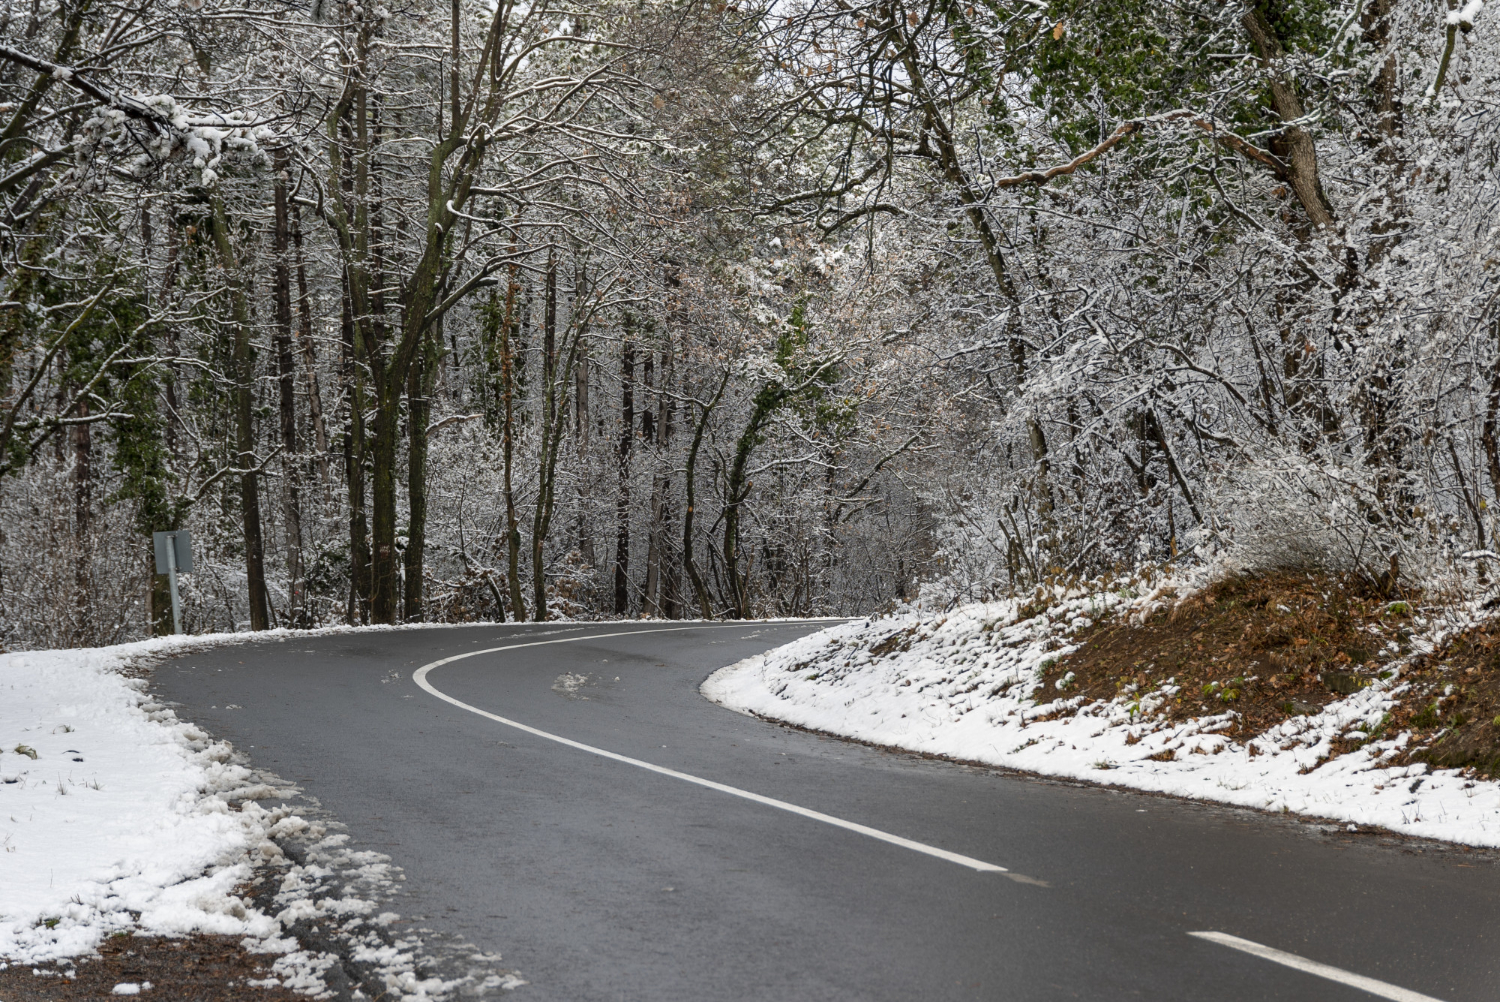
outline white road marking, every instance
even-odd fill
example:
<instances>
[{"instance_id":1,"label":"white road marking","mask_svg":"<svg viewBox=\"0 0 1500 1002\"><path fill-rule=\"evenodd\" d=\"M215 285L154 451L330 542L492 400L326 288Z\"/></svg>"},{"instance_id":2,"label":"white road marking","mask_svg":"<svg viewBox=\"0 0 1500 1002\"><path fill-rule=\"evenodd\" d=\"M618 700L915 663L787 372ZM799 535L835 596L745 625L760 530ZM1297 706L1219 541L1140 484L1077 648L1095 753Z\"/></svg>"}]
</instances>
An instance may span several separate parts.
<instances>
[{"instance_id":1,"label":"white road marking","mask_svg":"<svg viewBox=\"0 0 1500 1002\"><path fill-rule=\"evenodd\" d=\"M1295 969L1347 985L1395 1002L1441 1002L1433 997L1350 972L1221 932L1209 931L1196 931L1189 935L1235 949Z\"/></svg>"},{"instance_id":2,"label":"white road marking","mask_svg":"<svg viewBox=\"0 0 1500 1002\"><path fill-rule=\"evenodd\" d=\"M515 721L467 704L435 688L427 679L429 672L446 664L474 656L543 645L602 639L621 636L700 629L746 628L744 623L643 630L633 630L516 644L462 653L424 665L413 674L413 681L428 693L465 710L536 736L596 755L825 823L982 872L1008 873L1006 868L786 802L592 746Z\"/></svg>"}]
</instances>

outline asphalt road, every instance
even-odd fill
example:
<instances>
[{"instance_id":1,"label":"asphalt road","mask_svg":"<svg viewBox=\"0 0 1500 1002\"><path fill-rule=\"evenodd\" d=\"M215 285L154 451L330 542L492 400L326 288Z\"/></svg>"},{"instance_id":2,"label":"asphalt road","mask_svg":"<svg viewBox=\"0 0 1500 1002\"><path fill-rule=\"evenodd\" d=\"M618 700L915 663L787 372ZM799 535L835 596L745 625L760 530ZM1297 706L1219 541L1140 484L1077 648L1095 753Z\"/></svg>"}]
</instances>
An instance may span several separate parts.
<instances>
[{"instance_id":1,"label":"asphalt road","mask_svg":"<svg viewBox=\"0 0 1500 1002\"><path fill-rule=\"evenodd\" d=\"M256 764L297 782L349 826L355 843L387 853L407 872L408 907L434 925L499 953L531 983L515 991L516 1002L699 1002L865 1000L1367 1000L1378 996L1187 934L1220 931L1447 1002L1500 998L1500 867L1495 856L1320 827L1242 811L1020 777L881 751L779 727L708 704L696 691L710 671L810 632L810 624L748 624L670 631L644 624L428 629L256 642L185 654L156 669L156 690L190 718L247 752ZM483 648L562 638L586 639L477 655L431 669L426 681L458 701L553 734L995 864L1048 886L1008 879L528 733L435 698L411 678L424 664Z\"/></svg>"}]
</instances>

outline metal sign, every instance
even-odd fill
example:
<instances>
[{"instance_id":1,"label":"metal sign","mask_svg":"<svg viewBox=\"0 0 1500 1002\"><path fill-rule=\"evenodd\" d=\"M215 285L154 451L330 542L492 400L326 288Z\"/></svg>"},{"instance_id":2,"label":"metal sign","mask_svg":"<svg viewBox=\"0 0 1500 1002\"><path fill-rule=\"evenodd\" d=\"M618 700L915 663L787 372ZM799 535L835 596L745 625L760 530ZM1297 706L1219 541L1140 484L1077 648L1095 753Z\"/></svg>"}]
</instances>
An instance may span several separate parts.
<instances>
[{"instance_id":1,"label":"metal sign","mask_svg":"<svg viewBox=\"0 0 1500 1002\"><path fill-rule=\"evenodd\" d=\"M173 621L173 633L181 633L181 608L177 578L178 573L188 573L192 571L191 535L188 530L153 532L153 538L157 573L168 575Z\"/></svg>"},{"instance_id":2,"label":"metal sign","mask_svg":"<svg viewBox=\"0 0 1500 1002\"><path fill-rule=\"evenodd\" d=\"M174 560L176 573L192 573L193 567L190 530L178 530L152 533L155 550L156 574L168 574L174 569L168 562Z\"/></svg>"}]
</instances>

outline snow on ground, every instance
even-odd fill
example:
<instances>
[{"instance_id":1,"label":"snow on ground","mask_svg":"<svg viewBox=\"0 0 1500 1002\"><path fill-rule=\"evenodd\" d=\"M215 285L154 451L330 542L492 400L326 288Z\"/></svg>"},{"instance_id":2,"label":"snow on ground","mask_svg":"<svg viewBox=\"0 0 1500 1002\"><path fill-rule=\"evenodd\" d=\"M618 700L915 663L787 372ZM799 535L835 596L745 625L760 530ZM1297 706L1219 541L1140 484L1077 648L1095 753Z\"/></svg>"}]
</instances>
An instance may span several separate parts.
<instances>
[{"instance_id":1,"label":"snow on ground","mask_svg":"<svg viewBox=\"0 0 1500 1002\"><path fill-rule=\"evenodd\" d=\"M168 638L98 649L0 654L0 964L35 964L89 953L105 936L123 931L168 935L199 933L238 935L251 951L279 954L272 967L278 983L317 997L329 996L324 975L340 958L394 998L442 998L461 988L471 994L525 983L468 944L445 944L446 953L461 955L468 971L447 979L415 975L429 966L422 937L397 938L387 930L399 916L384 909L403 878L385 855L349 849L347 835L329 833L329 819L305 818L284 803L267 809L257 801L295 797L297 790L251 770L230 748L151 700L145 681L120 674L143 658L249 638L243 634ZM276 889L266 909L255 908L245 884L269 869L276 874ZM294 935L322 925L326 950L303 950ZM348 629L268 632L255 635L256 641Z\"/></svg>"},{"instance_id":2,"label":"snow on ground","mask_svg":"<svg viewBox=\"0 0 1500 1002\"><path fill-rule=\"evenodd\" d=\"M27 963L88 951L106 934L129 927L163 933L198 931L266 937L280 930L269 917L248 913L233 889L252 875L248 857L266 840L262 818L228 809L228 801L272 793L251 786L249 771L228 761L230 749L146 699L144 682L117 674L126 663L120 648L95 650L31 652L0 656L0 935L0 957Z\"/></svg>"},{"instance_id":3,"label":"snow on ground","mask_svg":"<svg viewBox=\"0 0 1500 1002\"><path fill-rule=\"evenodd\" d=\"M1338 736L1357 736L1380 720L1401 690L1404 658L1386 665L1395 674L1312 715L1292 717L1257 738L1238 743L1219 733L1234 721L1231 712L1165 725L1150 714L1179 691L1169 680L1148 692L1128 690L1112 701L1081 706L1082 697L1041 706L1059 694L1039 692L1044 662L1075 649L1069 636L1110 612L1142 616L1192 586L1179 580L1137 598L1126 591L1060 592L1040 615L1017 600L967 605L946 614L909 608L894 615L838 625L716 672L701 687L706 697L729 708L874 744L1025 771L1263 809L1303 814L1480 846L1500 846L1500 782L1468 780L1454 770L1431 771L1425 764L1383 768L1380 761L1405 745L1408 735L1373 742L1320 764ZM1429 625L1429 643L1418 642L1414 654L1433 649L1430 641L1456 624Z\"/></svg>"}]
</instances>

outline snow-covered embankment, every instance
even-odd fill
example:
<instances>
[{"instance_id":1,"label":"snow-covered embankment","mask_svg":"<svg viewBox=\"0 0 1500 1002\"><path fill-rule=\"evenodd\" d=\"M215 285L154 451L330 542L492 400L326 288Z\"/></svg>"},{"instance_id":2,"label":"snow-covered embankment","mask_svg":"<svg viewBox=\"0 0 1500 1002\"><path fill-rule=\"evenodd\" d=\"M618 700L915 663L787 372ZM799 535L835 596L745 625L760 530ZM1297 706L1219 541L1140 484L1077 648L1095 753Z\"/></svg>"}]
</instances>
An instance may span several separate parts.
<instances>
[{"instance_id":1,"label":"snow-covered embankment","mask_svg":"<svg viewBox=\"0 0 1500 1002\"><path fill-rule=\"evenodd\" d=\"M892 616L838 625L714 673L701 688L706 697L731 709L861 741L972 762L1274 811L1286 811L1480 846L1500 846L1500 783L1466 778L1455 770L1432 771L1424 764L1382 767L1409 739L1403 733L1330 757L1331 744L1342 735L1361 734L1382 719L1403 686L1400 660L1390 662L1392 677L1306 716L1291 717L1260 735L1238 742L1219 732L1233 725L1230 711L1171 722L1152 713L1179 691L1170 678L1146 692L1128 685L1115 700L1090 702L1040 690L1048 661L1073 650L1072 635L1106 614L1141 614L1161 606L1171 593L1161 589L1139 598L1108 592L1058 594L1041 613L1014 600L965 606L948 613L907 610Z\"/></svg>"}]
</instances>

